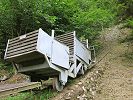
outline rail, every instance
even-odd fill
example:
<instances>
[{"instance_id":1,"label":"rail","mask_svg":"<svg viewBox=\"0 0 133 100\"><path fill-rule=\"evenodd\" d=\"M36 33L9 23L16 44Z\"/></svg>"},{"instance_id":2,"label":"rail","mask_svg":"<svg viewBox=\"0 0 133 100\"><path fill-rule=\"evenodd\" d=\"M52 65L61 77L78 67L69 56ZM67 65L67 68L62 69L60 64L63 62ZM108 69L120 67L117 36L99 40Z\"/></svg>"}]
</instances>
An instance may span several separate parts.
<instances>
[{"instance_id":1,"label":"rail","mask_svg":"<svg viewBox=\"0 0 133 100\"><path fill-rule=\"evenodd\" d=\"M15 94L19 92L20 92L33 89L36 88L40 88L42 86L41 83L42 82L24 82L26 83L22 83L10 84L5 84L7 85L3 84L5 85L0 85L0 97L2 97Z\"/></svg>"}]
</instances>

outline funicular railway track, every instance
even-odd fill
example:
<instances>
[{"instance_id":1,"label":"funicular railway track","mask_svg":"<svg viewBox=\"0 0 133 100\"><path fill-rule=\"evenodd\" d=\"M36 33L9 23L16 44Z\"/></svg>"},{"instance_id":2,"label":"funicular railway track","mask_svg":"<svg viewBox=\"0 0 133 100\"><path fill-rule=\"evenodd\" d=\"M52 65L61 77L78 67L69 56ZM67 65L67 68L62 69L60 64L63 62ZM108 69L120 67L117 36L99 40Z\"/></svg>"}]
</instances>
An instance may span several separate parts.
<instances>
[{"instance_id":1,"label":"funicular railway track","mask_svg":"<svg viewBox=\"0 0 133 100\"><path fill-rule=\"evenodd\" d=\"M15 94L23 91L30 90L37 88L39 89L40 88L48 88L48 86L52 85L52 83L48 83L45 81L43 82L26 82L22 83L10 84L0 85L0 97L2 97ZM93 64L89 67L91 68L95 68L95 66L99 63L108 55L110 51L106 52L108 53L104 53L106 54L102 56L104 57L99 58L99 60L98 60Z\"/></svg>"},{"instance_id":2,"label":"funicular railway track","mask_svg":"<svg viewBox=\"0 0 133 100\"><path fill-rule=\"evenodd\" d=\"M52 83L53 79L51 77L49 80L43 81L43 80L39 82L26 82L20 83L6 84L0 85L0 97L3 97L16 94L20 92L31 90L31 91L38 90L39 91L43 89L47 89L48 87L54 85Z\"/></svg>"},{"instance_id":3,"label":"funicular railway track","mask_svg":"<svg viewBox=\"0 0 133 100\"><path fill-rule=\"evenodd\" d=\"M45 32L41 29L37 30L39 31L36 31L11 39L8 40L7 46L5 54L4 59L13 63L13 65L18 72L21 73L25 74L31 77L31 83L23 83L11 85L3 86L0 90L0 96L8 95L16 93L23 91L41 87L43 85L42 82L35 82L41 80L45 80L49 78L54 78L53 85L53 87L55 87L57 91L61 91L67 82L68 78L69 77L76 78L77 74L81 74L83 75L85 71L86 71L94 66L92 63L96 61L92 59L92 51L94 50L94 56L95 54L95 50L90 48L88 43L87 40L81 41L76 37L76 35L75 31L73 32L54 37L54 31L52 31L52 36L50 36Z\"/></svg>"},{"instance_id":4,"label":"funicular railway track","mask_svg":"<svg viewBox=\"0 0 133 100\"><path fill-rule=\"evenodd\" d=\"M22 83L10 84L0 85L0 97L2 97L15 94L19 92L25 91L28 90L32 90L32 89L41 87L41 82L26 82Z\"/></svg>"}]
</instances>

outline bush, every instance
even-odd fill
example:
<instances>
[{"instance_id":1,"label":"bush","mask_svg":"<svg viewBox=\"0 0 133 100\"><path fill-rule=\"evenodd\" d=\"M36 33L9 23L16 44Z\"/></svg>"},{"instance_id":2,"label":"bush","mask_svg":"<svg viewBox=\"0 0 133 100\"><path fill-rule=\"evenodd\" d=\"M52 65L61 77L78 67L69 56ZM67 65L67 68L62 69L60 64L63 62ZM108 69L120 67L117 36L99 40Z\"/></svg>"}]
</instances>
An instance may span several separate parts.
<instances>
[{"instance_id":1,"label":"bush","mask_svg":"<svg viewBox=\"0 0 133 100\"><path fill-rule=\"evenodd\" d=\"M5 70L7 72L9 76L13 75L15 71L13 67L12 68L11 64L0 59L0 70ZM6 73L5 72L5 74L6 74Z\"/></svg>"},{"instance_id":2,"label":"bush","mask_svg":"<svg viewBox=\"0 0 133 100\"><path fill-rule=\"evenodd\" d=\"M128 19L126 22L126 26L133 29L133 19Z\"/></svg>"},{"instance_id":3,"label":"bush","mask_svg":"<svg viewBox=\"0 0 133 100\"><path fill-rule=\"evenodd\" d=\"M131 53L126 53L125 56L126 58L131 59L133 60L133 52L129 52Z\"/></svg>"}]
</instances>

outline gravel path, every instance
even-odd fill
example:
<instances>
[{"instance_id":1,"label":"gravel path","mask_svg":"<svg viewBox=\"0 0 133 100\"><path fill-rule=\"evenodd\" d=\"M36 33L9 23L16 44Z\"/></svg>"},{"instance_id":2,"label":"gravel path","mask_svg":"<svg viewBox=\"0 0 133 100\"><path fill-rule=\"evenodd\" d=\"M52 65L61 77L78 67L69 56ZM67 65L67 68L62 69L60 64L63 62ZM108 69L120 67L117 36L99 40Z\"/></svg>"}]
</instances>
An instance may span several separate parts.
<instances>
[{"instance_id":1,"label":"gravel path","mask_svg":"<svg viewBox=\"0 0 133 100\"><path fill-rule=\"evenodd\" d=\"M119 43L119 38L122 38L123 34L119 34L118 38L116 38L116 40L107 41L110 42L111 42L110 48L110 52L108 56L106 56L106 63L108 63L108 65L105 70L103 75L100 81L101 81L101 84L99 86L99 94L98 92L94 99L95 100L133 100L133 61L128 62L127 58L125 58L124 54L126 54L128 49L128 44L126 43ZM119 33L117 28L116 27L114 32L110 31L113 33Z\"/></svg>"},{"instance_id":2,"label":"gravel path","mask_svg":"<svg viewBox=\"0 0 133 100\"><path fill-rule=\"evenodd\" d=\"M127 43L120 43L120 40L126 37L131 31L130 29L122 28L122 25L118 25L111 28L107 29L103 31L100 39L98 40L103 44L104 48L100 53L98 57L97 56L98 62L100 59L100 62L96 64L96 66L90 70L83 76L74 80L72 80L72 84L68 84L62 92L55 96L52 100L133 100L133 63L132 59L131 61L124 56L128 51L129 53L129 47Z\"/></svg>"}]
</instances>

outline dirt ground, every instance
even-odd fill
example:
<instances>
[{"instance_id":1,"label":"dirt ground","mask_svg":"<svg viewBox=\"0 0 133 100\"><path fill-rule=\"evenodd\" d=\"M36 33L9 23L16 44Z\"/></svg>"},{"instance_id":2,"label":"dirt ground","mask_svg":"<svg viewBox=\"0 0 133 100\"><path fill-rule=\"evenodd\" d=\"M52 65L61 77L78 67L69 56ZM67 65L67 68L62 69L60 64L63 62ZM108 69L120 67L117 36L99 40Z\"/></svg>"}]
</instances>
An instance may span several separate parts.
<instances>
[{"instance_id":1,"label":"dirt ground","mask_svg":"<svg viewBox=\"0 0 133 100\"><path fill-rule=\"evenodd\" d=\"M120 43L120 40L124 38L129 34L130 34L131 30L126 28L122 28L122 25L118 25L111 28L102 31L102 36L101 34L100 40L103 44L104 48L97 58L98 63L90 70L83 76L78 78L74 80L72 80L72 83L65 87L65 88L63 91L53 98L51 99L54 100L133 100L133 61L129 59L126 58L125 55L126 54L131 51L130 46L128 43Z\"/></svg>"},{"instance_id":2,"label":"dirt ground","mask_svg":"<svg viewBox=\"0 0 133 100\"><path fill-rule=\"evenodd\" d=\"M130 30L126 29L124 30L120 29L122 30L116 29L118 28L117 26L115 30L113 27L114 32L110 32L113 33L115 32L118 36L115 40L107 41L110 42L111 42L110 48L110 52L106 58L108 59L105 59L108 65L105 70L103 76L101 78L101 84L99 86L99 93L97 93L94 99L97 100L133 100L133 61L130 60L126 58L125 57L124 55L129 52L130 52L129 48L130 48L128 43L119 43L119 41L120 39L125 37L129 32L130 34Z\"/></svg>"},{"instance_id":3,"label":"dirt ground","mask_svg":"<svg viewBox=\"0 0 133 100\"><path fill-rule=\"evenodd\" d=\"M111 28L105 29L105 30L100 33L102 33L98 40L103 46L103 48L97 57L97 61L93 68L87 71L84 75L72 80L69 79L69 81L67 85L62 92L60 92L54 97L50 100L133 100L133 60L126 58L126 56L125 55L131 52L133 52L133 46L131 46L131 44L124 42L126 43L120 43L120 41L130 34L132 30L125 28L123 28L123 25L118 25ZM8 83L17 83L22 82L27 79L27 77L20 74L19 76L18 74L16 75L6 81L0 82L0 85Z\"/></svg>"}]
</instances>

